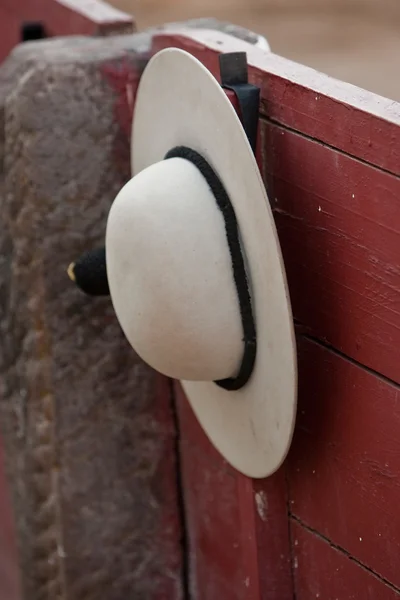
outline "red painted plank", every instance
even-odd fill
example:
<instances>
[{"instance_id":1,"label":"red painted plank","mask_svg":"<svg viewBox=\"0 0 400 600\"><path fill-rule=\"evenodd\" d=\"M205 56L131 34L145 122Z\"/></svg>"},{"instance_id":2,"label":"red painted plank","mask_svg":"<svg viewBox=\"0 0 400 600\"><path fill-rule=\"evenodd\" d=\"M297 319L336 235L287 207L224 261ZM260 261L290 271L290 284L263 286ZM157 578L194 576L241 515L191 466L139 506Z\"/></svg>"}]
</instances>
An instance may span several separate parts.
<instances>
[{"instance_id":1,"label":"red painted plank","mask_svg":"<svg viewBox=\"0 0 400 600\"><path fill-rule=\"evenodd\" d=\"M20 21L13 12L11 12L6 6L0 6L0 62L6 58L12 48L20 42Z\"/></svg>"},{"instance_id":2,"label":"red painted plank","mask_svg":"<svg viewBox=\"0 0 400 600\"><path fill-rule=\"evenodd\" d=\"M181 48L193 54L217 76L218 72L218 55L222 52L246 50L250 67L250 80L260 86L262 91L262 113L270 119L391 172L400 174L400 104L365 91L346 83L337 81L313 70L257 48L219 32L181 29L174 32L161 32L154 37L153 52L172 46Z\"/></svg>"},{"instance_id":3,"label":"red painted plank","mask_svg":"<svg viewBox=\"0 0 400 600\"><path fill-rule=\"evenodd\" d=\"M291 573L291 554L289 534L286 485L284 468L271 477L263 480L254 480L252 484L256 508L256 526L259 578L261 592L260 596L261 600L293 600L293 583Z\"/></svg>"},{"instance_id":4,"label":"red painted plank","mask_svg":"<svg viewBox=\"0 0 400 600\"><path fill-rule=\"evenodd\" d=\"M156 395L151 419L160 427L163 435L159 437L163 444L163 458L159 463L152 477L152 488L155 500L158 504L158 514L159 518L157 551L152 555L160 561L159 565L154 567L154 576L158 582L158 589L149 596L149 600L182 600L182 578L184 558L181 540L183 527L182 516L179 505L178 474L178 451L176 441L176 427L172 402L171 382L166 378L160 375L157 379ZM143 570L143 577L151 578L152 574L151 560L147 569ZM160 564L162 568L160 573Z\"/></svg>"},{"instance_id":5,"label":"red painted plank","mask_svg":"<svg viewBox=\"0 0 400 600\"><path fill-rule=\"evenodd\" d=\"M331 546L325 541L311 533L298 524L293 522L294 556L294 567L296 594L296 600L311 600L315 599L326 600L394 600L399 598L400 594L353 561L344 554Z\"/></svg>"},{"instance_id":6,"label":"red painted plank","mask_svg":"<svg viewBox=\"0 0 400 600\"><path fill-rule=\"evenodd\" d=\"M284 256L295 318L305 325L312 335L324 340L350 357L400 383L400 266L400 178L371 167L339 152L272 124L262 122L265 171L269 196L274 212Z\"/></svg>"},{"instance_id":7,"label":"red painted plank","mask_svg":"<svg viewBox=\"0 0 400 600\"><path fill-rule=\"evenodd\" d=\"M20 42L20 28L24 21L42 21L49 37L75 35L107 35L111 33L129 33L134 31L134 22L132 16L116 9L101 0L3 0L0 9L0 61L5 58L15 45Z\"/></svg>"},{"instance_id":8,"label":"red painted plank","mask_svg":"<svg viewBox=\"0 0 400 600\"><path fill-rule=\"evenodd\" d=\"M300 338L298 342L299 352L299 408L296 432L289 458L291 511L303 522L324 535L368 567L400 588L400 513L398 509L400 501L400 389L317 344Z\"/></svg>"},{"instance_id":9,"label":"red painted plank","mask_svg":"<svg viewBox=\"0 0 400 600\"><path fill-rule=\"evenodd\" d=\"M114 90L116 97L114 108L114 118L119 127L124 137L124 142L119 158L120 162L123 161L123 169L127 161L126 169L130 172L130 141L133 111L138 87L141 75L144 67L147 61L146 55L137 55L133 54L118 61L103 64L100 71L108 83Z\"/></svg>"},{"instance_id":10,"label":"red painted plank","mask_svg":"<svg viewBox=\"0 0 400 600\"><path fill-rule=\"evenodd\" d=\"M19 600L20 596L19 583L19 575L16 542L12 511L4 464L3 447L0 437L0 600Z\"/></svg>"},{"instance_id":11,"label":"red painted plank","mask_svg":"<svg viewBox=\"0 0 400 600\"><path fill-rule=\"evenodd\" d=\"M42 20L50 36L67 35L91 35L105 33L109 30L125 32L133 30L133 17L100 0L28 0L2 0L2 4L19 17L21 22L28 20Z\"/></svg>"},{"instance_id":12,"label":"red painted plank","mask_svg":"<svg viewBox=\"0 0 400 600\"><path fill-rule=\"evenodd\" d=\"M243 560L242 536L238 498L238 477L236 472L228 466L209 442L198 423L180 387L176 384L176 397L179 414L181 446L181 476L185 498L186 520L186 527L189 545L190 567L190 584L193 600L248 600L259 600L249 587L250 579Z\"/></svg>"},{"instance_id":13,"label":"red painted plank","mask_svg":"<svg viewBox=\"0 0 400 600\"><path fill-rule=\"evenodd\" d=\"M284 478L282 471L273 478L254 482L234 471L211 445L198 423L179 385L176 384L176 395L179 414L181 443L181 475L185 497L186 517L186 526L189 544L191 591L194 600L292 600L293 593L289 558L290 554Z\"/></svg>"}]
</instances>

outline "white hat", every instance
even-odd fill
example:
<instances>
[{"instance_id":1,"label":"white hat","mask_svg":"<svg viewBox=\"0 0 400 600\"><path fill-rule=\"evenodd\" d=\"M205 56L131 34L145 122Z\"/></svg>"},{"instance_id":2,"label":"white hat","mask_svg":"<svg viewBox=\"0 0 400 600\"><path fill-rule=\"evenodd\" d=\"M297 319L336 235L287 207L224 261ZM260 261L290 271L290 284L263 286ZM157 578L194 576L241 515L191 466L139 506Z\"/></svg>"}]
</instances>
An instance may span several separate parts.
<instances>
[{"instance_id":1,"label":"white hat","mask_svg":"<svg viewBox=\"0 0 400 600\"><path fill-rule=\"evenodd\" d=\"M296 407L297 383L294 329L282 257L272 214L257 164L241 123L224 91L209 71L191 55L178 49L166 49L152 58L142 76L136 100L132 134L132 179L124 186L111 207L106 231L106 258L108 283L116 315L129 342L144 361L163 374L181 380L189 402L210 440L230 464L247 476L262 477L272 474L284 460L292 438Z\"/></svg>"}]
</instances>

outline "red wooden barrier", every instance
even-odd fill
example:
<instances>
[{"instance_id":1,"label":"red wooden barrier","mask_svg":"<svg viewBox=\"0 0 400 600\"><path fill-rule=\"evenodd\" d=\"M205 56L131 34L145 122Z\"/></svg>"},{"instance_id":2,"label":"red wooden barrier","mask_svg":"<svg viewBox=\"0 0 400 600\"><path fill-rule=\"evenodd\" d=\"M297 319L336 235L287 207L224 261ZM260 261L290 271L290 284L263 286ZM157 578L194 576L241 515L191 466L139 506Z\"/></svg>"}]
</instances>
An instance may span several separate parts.
<instances>
[{"instance_id":1,"label":"red wooden barrier","mask_svg":"<svg viewBox=\"0 0 400 600\"><path fill-rule=\"evenodd\" d=\"M400 447L399 428L400 338L400 271L398 265L400 236L400 105L338 82L216 32L188 31L156 35L152 52L174 45L193 53L217 75L219 51L247 50L251 80L262 87L259 157L282 244L298 331L299 379L299 414L293 447L284 467L269 480L251 481L232 470L212 448L198 424L179 386L175 385L180 426L181 480L186 512L186 537L187 571L191 600L277 600L346 599L389 600L400 597L400 542L399 485ZM128 128L133 99L132 84L139 74L123 68L117 71L103 70L117 92L115 115L122 128Z\"/></svg>"},{"instance_id":2,"label":"red wooden barrier","mask_svg":"<svg viewBox=\"0 0 400 600\"><path fill-rule=\"evenodd\" d=\"M400 271L398 267L400 240L400 105L347 85L213 32L178 32L155 37L153 52L172 45L193 53L218 77L218 54L222 51L247 50L251 81L260 85L262 92L260 151L264 176L282 244L298 331L299 378L299 415L294 443L288 460L280 472L267 481L250 482L231 470L212 449L201 433L181 391L178 396L181 419L183 481L186 498L188 544L193 556L189 569L193 588L191 597L197 600L257 599L290 600L370 598L389 599L400 597L400 515L397 509L400 499L399 383L400 379Z\"/></svg>"},{"instance_id":3,"label":"red wooden barrier","mask_svg":"<svg viewBox=\"0 0 400 600\"><path fill-rule=\"evenodd\" d=\"M134 27L132 16L114 8L101 0L2 0L0 8L0 61L4 59L8 54L21 40L21 25L27 21L39 21L43 23L48 37L76 35L108 35L112 33L123 33L132 32Z\"/></svg>"},{"instance_id":4,"label":"red wooden barrier","mask_svg":"<svg viewBox=\"0 0 400 600\"><path fill-rule=\"evenodd\" d=\"M285 600L293 597L291 579L285 481L283 471L269 479L253 481L236 472L223 460L210 444L188 404L181 388L177 384L176 389L181 434L182 486L185 495L187 544L190 558L189 570L191 585L191 598L209 600L257 600L261 597L270 600Z\"/></svg>"}]
</instances>

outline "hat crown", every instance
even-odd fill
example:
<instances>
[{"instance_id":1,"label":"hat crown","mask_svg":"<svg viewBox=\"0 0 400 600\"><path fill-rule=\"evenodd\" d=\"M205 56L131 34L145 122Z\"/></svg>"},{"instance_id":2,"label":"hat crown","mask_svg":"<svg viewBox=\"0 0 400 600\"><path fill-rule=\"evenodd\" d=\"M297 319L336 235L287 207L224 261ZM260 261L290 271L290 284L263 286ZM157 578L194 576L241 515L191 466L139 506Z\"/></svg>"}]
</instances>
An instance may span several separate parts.
<instances>
[{"instance_id":1,"label":"hat crown","mask_svg":"<svg viewBox=\"0 0 400 600\"><path fill-rule=\"evenodd\" d=\"M141 358L161 373L177 379L210 381L234 377L239 369L243 353L243 335L240 312L223 216L205 178L191 162L181 158L171 158L150 166L139 173L125 185L116 198L109 214L106 237L107 267L111 296L118 319L129 342Z\"/></svg>"}]
</instances>

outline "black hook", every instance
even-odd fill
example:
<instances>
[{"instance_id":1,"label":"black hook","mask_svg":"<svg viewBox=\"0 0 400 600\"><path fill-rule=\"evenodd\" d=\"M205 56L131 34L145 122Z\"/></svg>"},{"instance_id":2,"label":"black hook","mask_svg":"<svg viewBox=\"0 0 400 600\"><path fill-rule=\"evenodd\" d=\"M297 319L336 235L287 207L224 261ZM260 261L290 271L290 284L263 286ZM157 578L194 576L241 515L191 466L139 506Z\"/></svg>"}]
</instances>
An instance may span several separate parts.
<instances>
[{"instance_id":1,"label":"black hook","mask_svg":"<svg viewBox=\"0 0 400 600\"><path fill-rule=\"evenodd\" d=\"M248 83L248 69L246 52L223 53L219 57L221 84L223 88L232 90L235 94L239 104L243 126L254 154L256 149L260 101L260 88L252 84Z\"/></svg>"},{"instance_id":2,"label":"black hook","mask_svg":"<svg viewBox=\"0 0 400 600\"><path fill-rule=\"evenodd\" d=\"M22 24L20 32L20 41L23 42L44 39L48 37L43 23L39 21L35 22L26 22Z\"/></svg>"}]
</instances>

